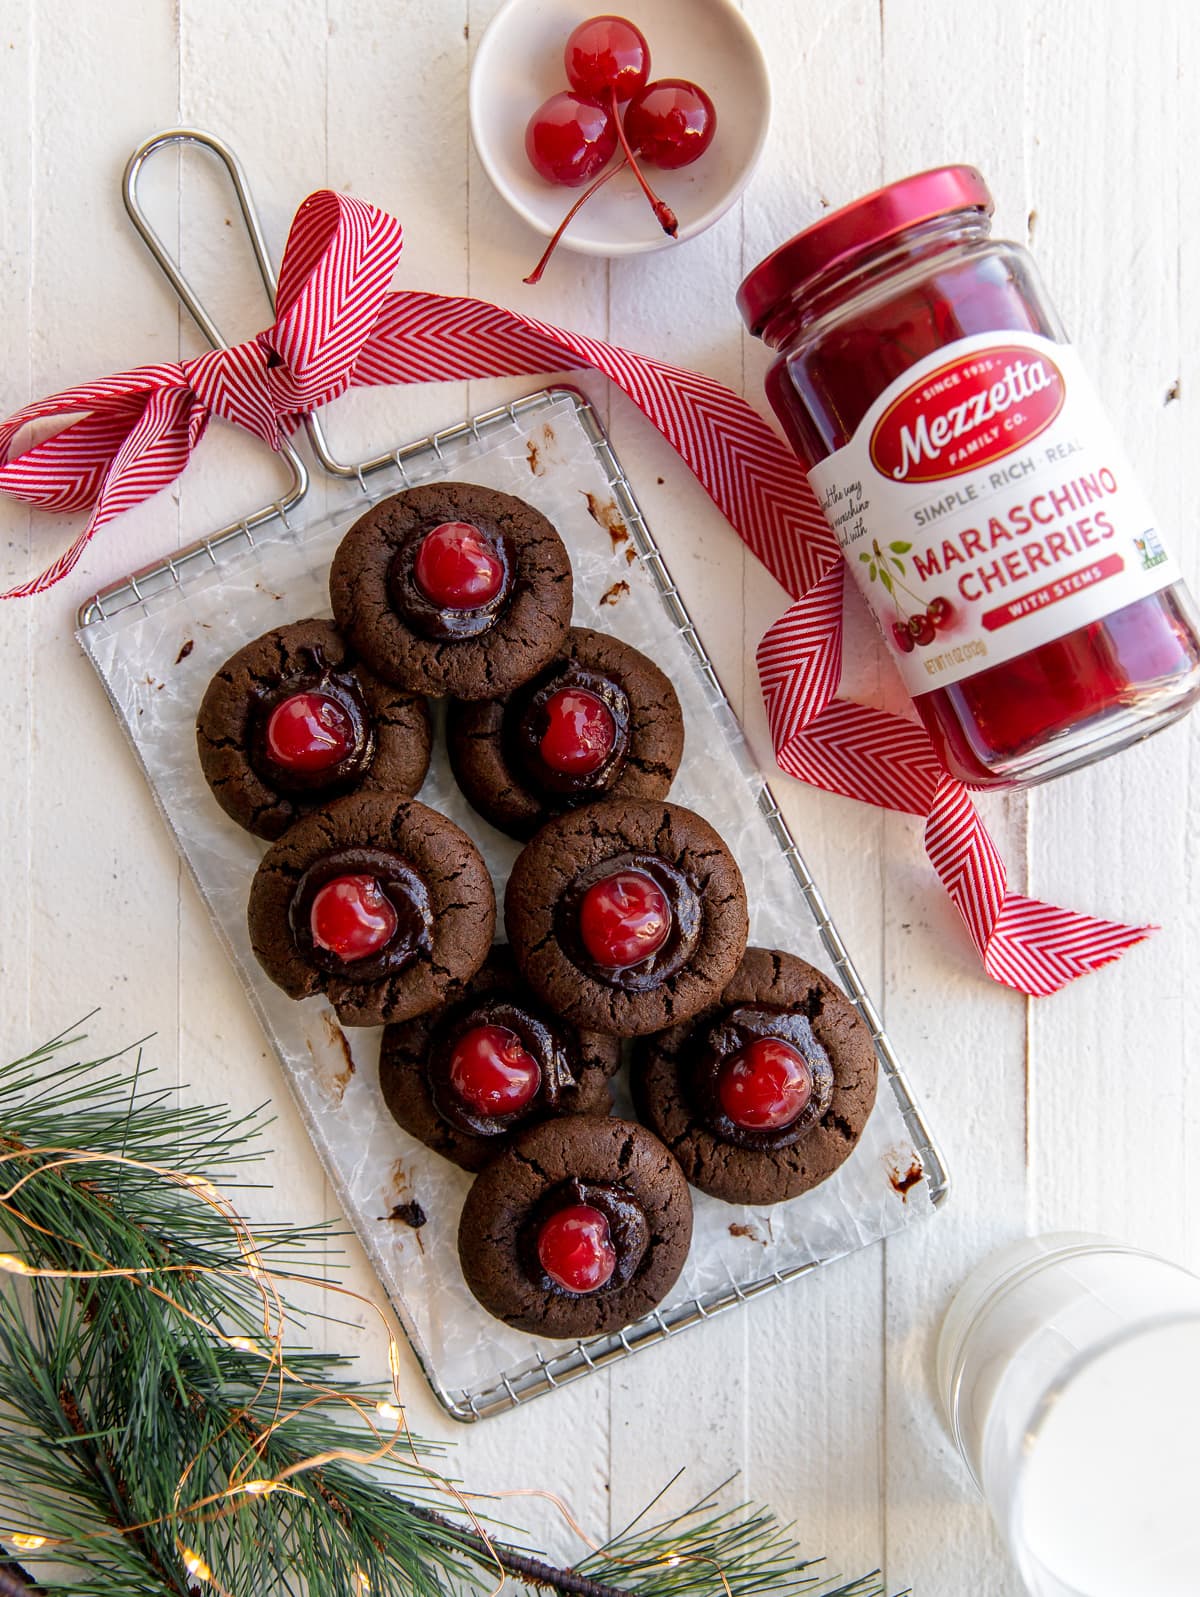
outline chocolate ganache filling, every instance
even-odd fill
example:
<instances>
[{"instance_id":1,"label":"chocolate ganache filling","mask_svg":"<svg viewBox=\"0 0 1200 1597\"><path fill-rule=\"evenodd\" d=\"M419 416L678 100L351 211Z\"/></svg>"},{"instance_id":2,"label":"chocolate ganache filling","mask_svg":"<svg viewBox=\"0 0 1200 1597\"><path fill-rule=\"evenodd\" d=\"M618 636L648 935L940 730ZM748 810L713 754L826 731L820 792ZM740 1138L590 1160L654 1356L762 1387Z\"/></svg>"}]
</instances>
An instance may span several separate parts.
<instances>
[{"instance_id":1,"label":"chocolate ganache filling","mask_svg":"<svg viewBox=\"0 0 1200 1597\"><path fill-rule=\"evenodd\" d=\"M424 1068L432 1102L443 1119L456 1129L477 1136L502 1136L537 1114L557 1108L565 1091L577 1085L564 1036L552 1024L518 1003L496 996L458 1006L438 1023L431 1038ZM537 1066L540 1080L533 1098L514 1114L483 1115L455 1090L450 1076L456 1047L469 1033L486 1026L503 1028L514 1034Z\"/></svg>"},{"instance_id":2,"label":"chocolate ganache filling","mask_svg":"<svg viewBox=\"0 0 1200 1597\"><path fill-rule=\"evenodd\" d=\"M538 1253L538 1239L543 1226L558 1211L574 1205L586 1205L600 1212L608 1222L611 1242L617 1257L613 1274L600 1291L624 1287L634 1278L650 1246L650 1227L641 1204L623 1187L609 1183L584 1181L576 1178L558 1185L543 1195L524 1220L518 1239L518 1251L522 1266L528 1277L540 1291L568 1297L578 1297L552 1278L543 1267Z\"/></svg>"},{"instance_id":3,"label":"chocolate ganache filling","mask_svg":"<svg viewBox=\"0 0 1200 1597\"><path fill-rule=\"evenodd\" d=\"M464 608L440 605L426 594L417 579L417 560L425 536L443 523L429 519L408 534L392 558L387 574L387 592L393 609L411 630L420 636L433 641L459 641L479 636L489 631L509 602L515 583L515 555L508 538L494 526L472 524L501 566L501 579L497 592L483 603Z\"/></svg>"},{"instance_id":4,"label":"chocolate ganache filling","mask_svg":"<svg viewBox=\"0 0 1200 1597\"><path fill-rule=\"evenodd\" d=\"M817 1039L807 1015L763 1006L748 1005L722 1011L705 1030L698 1029L693 1035L685 1077L696 1113L719 1140L750 1150L778 1150L794 1145L827 1113L832 1101L835 1075L828 1054ZM760 1131L734 1122L723 1108L719 1088L722 1069L747 1047L760 1039L779 1040L800 1053L811 1074L812 1091L800 1114L787 1125Z\"/></svg>"},{"instance_id":5,"label":"chocolate ganache filling","mask_svg":"<svg viewBox=\"0 0 1200 1597\"><path fill-rule=\"evenodd\" d=\"M349 980L367 982L398 974L420 957L428 957L432 947L433 911L426 881L399 855L373 847L346 847L333 850L314 861L299 879L290 901L288 912L289 925L298 950L316 967ZM395 914L396 925L386 943L369 957L347 960L314 941L311 922L312 907L321 889L338 878L373 877Z\"/></svg>"},{"instance_id":6,"label":"chocolate ganache filling","mask_svg":"<svg viewBox=\"0 0 1200 1597\"><path fill-rule=\"evenodd\" d=\"M580 795L599 795L617 780L625 764L630 744L631 706L625 690L611 678L574 661L557 663L538 679L513 693L505 709L501 736L508 764L521 772L537 794L568 801ZM548 725L548 706L556 696L571 689L592 695L611 716L612 742L603 759L587 772L557 769L543 757L542 748Z\"/></svg>"},{"instance_id":7,"label":"chocolate ganache filling","mask_svg":"<svg viewBox=\"0 0 1200 1597\"><path fill-rule=\"evenodd\" d=\"M555 933L560 946L576 966L595 979L628 991L646 991L658 988L686 964L694 952L702 931L703 911L700 896L689 878L673 865L654 854L626 852L601 861L578 874L561 895L555 909ZM626 871L644 874L662 891L670 912L670 924L663 942L647 958L632 964L611 967L596 960L586 947L580 929L580 912L589 890L607 878Z\"/></svg>"},{"instance_id":8,"label":"chocolate ganache filling","mask_svg":"<svg viewBox=\"0 0 1200 1597\"><path fill-rule=\"evenodd\" d=\"M357 782L370 766L377 750L374 722L354 673L334 670L326 665L320 648L308 650L312 663L311 670L256 690L247 745L249 762L272 788L280 792L300 794L319 792L326 797ZM345 752L313 769L283 763L272 754L268 732L272 715L290 700L304 694L331 702L338 725L338 740L345 745Z\"/></svg>"}]
</instances>

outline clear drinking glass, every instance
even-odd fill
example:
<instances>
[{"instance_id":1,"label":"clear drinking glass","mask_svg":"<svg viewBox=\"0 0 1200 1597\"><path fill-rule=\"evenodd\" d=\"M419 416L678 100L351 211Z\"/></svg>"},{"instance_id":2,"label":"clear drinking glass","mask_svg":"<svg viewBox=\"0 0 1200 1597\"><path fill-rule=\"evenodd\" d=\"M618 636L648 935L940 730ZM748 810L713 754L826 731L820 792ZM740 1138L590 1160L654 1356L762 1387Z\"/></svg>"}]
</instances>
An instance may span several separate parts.
<instances>
[{"instance_id":1,"label":"clear drinking glass","mask_svg":"<svg viewBox=\"0 0 1200 1597\"><path fill-rule=\"evenodd\" d=\"M964 1282L943 1323L937 1351L937 1384L954 1440L989 1506L1033 1597L1193 1597L1200 1592L1200 1278L1166 1260L1100 1237L1063 1233L1025 1240L984 1261Z\"/></svg>"}]
</instances>

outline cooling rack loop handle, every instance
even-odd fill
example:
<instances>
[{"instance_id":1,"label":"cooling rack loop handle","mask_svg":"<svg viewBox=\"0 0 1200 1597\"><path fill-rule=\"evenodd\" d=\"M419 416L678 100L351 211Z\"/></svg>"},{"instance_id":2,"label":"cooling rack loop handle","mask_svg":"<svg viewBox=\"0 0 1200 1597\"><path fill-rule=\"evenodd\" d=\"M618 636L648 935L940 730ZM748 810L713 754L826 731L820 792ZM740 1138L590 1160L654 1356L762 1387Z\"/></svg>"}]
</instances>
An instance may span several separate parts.
<instances>
[{"instance_id":1,"label":"cooling rack loop handle","mask_svg":"<svg viewBox=\"0 0 1200 1597\"><path fill-rule=\"evenodd\" d=\"M132 224L175 293L214 349L226 349L230 346L143 209L139 193L139 180L148 161L163 149L188 145L206 150L222 163L232 185L260 276L273 312L276 304L277 280L245 172L231 148L216 135L197 129L177 128L159 131L137 147L129 157L122 180L122 199ZM273 506L284 516L306 495L310 481L308 470L301 456L287 439L281 440L279 453L287 463L292 478L288 490Z\"/></svg>"}]
</instances>

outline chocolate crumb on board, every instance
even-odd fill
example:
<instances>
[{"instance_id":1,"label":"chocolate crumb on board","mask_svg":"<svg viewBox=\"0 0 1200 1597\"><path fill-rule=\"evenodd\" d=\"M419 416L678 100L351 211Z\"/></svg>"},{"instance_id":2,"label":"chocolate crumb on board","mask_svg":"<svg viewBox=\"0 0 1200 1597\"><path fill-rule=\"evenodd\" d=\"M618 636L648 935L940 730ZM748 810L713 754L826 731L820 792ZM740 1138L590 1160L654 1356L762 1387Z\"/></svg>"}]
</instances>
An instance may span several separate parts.
<instances>
[{"instance_id":1,"label":"chocolate crumb on board","mask_svg":"<svg viewBox=\"0 0 1200 1597\"><path fill-rule=\"evenodd\" d=\"M355 1070L355 1064L353 1059L350 1045L345 1033L341 1027L330 1014L326 1013L323 1017L331 1041L337 1044L340 1048L344 1057L348 1074L352 1075Z\"/></svg>"},{"instance_id":2,"label":"chocolate crumb on board","mask_svg":"<svg viewBox=\"0 0 1200 1597\"><path fill-rule=\"evenodd\" d=\"M658 476L656 480L658 485L664 485L665 480L662 476Z\"/></svg>"},{"instance_id":3,"label":"chocolate crumb on board","mask_svg":"<svg viewBox=\"0 0 1200 1597\"><path fill-rule=\"evenodd\" d=\"M402 1223L417 1231L429 1221L426 1212L420 1203L414 1199L395 1204L388 1216L379 1218Z\"/></svg>"},{"instance_id":4,"label":"chocolate crumb on board","mask_svg":"<svg viewBox=\"0 0 1200 1597\"><path fill-rule=\"evenodd\" d=\"M608 588L599 600L599 605L615 605L623 596L631 591L629 583L624 580L619 580Z\"/></svg>"},{"instance_id":5,"label":"chocolate crumb on board","mask_svg":"<svg viewBox=\"0 0 1200 1597\"><path fill-rule=\"evenodd\" d=\"M746 1238L757 1242L766 1247L769 1239L762 1235L760 1231L753 1225L734 1222L730 1224L728 1228L730 1235L736 1238Z\"/></svg>"},{"instance_id":6,"label":"chocolate crumb on board","mask_svg":"<svg viewBox=\"0 0 1200 1597\"><path fill-rule=\"evenodd\" d=\"M192 653L194 648L194 640L189 638L182 645L175 659L175 664L178 665Z\"/></svg>"},{"instance_id":7,"label":"chocolate crumb on board","mask_svg":"<svg viewBox=\"0 0 1200 1597\"><path fill-rule=\"evenodd\" d=\"M638 552L632 547L626 550L625 555L626 562L631 565L635 563L638 558Z\"/></svg>"},{"instance_id":8,"label":"chocolate crumb on board","mask_svg":"<svg viewBox=\"0 0 1200 1597\"><path fill-rule=\"evenodd\" d=\"M894 1190L899 1194L903 1202L907 1202L907 1196L910 1190L924 1178L923 1166L918 1158L914 1155L907 1171L902 1174L895 1166L889 1172L889 1181Z\"/></svg>"},{"instance_id":9,"label":"chocolate crumb on board","mask_svg":"<svg viewBox=\"0 0 1200 1597\"><path fill-rule=\"evenodd\" d=\"M349 1083L356 1069L349 1042L344 1031L331 1014L325 1013L323 1019L330 1042L340 1048L344 1061L344 1068L336 1072L328 1081L321 1084L327 1087L335 1102L340 1104Z\"/></svg>"},{"instance_id":10,"label":"chocolate crumb on board","mask_svg":"<svg viewBox=\"0 0 1200 1597\"><path fill-rule=\"evenodd\" d=\"M589 513L594 520L609 533L614 552L629 539L630 533L614 501L610 499L603 503L593 492L580 490L586 499Z\"/></svg>"},{"instance_id":11,"label":"chocolate crumb on board","mask_svg":"<svg viewBox=\"0 0 1200 1597\"><path fill-rule=\"evenodd\" d=\"M1168 405L1171 403L1179 400L1181 391L1180 380L1177 378L1169 388L1166 393L1164 401L1164 405Z\"/></svg>"},{"instance_id":12,"label":"chocolate crumb on board","mask_svg":"<svg viewBox=\"0 0 1200 1597\"><path fill-rule=\"evenodd\" d=\"M542 476L545 472L545 468L542 464L538 446L533 439L528 439L526 452L528 465L532 474Z\"/></svg>"}]
</instances>

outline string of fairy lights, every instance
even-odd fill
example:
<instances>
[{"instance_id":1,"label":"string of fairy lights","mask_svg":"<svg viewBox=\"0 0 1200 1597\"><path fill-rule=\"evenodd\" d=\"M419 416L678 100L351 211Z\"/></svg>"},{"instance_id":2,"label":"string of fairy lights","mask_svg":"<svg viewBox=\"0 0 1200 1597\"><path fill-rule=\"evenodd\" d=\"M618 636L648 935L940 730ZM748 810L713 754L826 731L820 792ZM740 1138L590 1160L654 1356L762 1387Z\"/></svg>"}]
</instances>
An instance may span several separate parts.
<instances>
[{"instance_id":1,"label":"string of fairy lights","mask_svg":"<svg viewBox=\"0 0 1200 1597\"><path fill-rule=\"evenodd\" d=\"M246 1474L236 1469L223 1488L184 1503L188 1480L203 1460L203 1453L189 1460L174 1489L171 1512L139 1523L92 1533L89 1540L132 1535L169 1523L198 1522L283 1493L305 1495L288 1482L335 1461L370 1468L405 1450L414 1468L462 1512L496 1568L498 1579L489 1597L498 1597L508 1577L489 1535L466 1494L423 1462L407 1425L401 1390L401 1351L396 1337L380 1305L347 1287L299 1273L268 1268L247 1221L209 1179L122 1155L53 1146L21 1147L0 1153L0 1169L18 1160L34 1164L0 1195L0 1206L21 1223L61 1243L80 1247L78 1240L52 1234L21 1211L14 1201L26 1184L79 1165L100 1164L127 1167L189 1190L222 1217L235 1236L240 1264L219 1266L153 1264L134 1268L114 1265L85 1247L96 1263L94 1268L69 1270L32 1265L14 1254L0 1252L0 1272L31 1279L89 1282L118 1278L133 1282L228 1347L263 1358L264 1370L253 1400L257 1403L273 1384L276 1392L270 1420L246 1446ZM284 1355L285 1306L281 1284L317 1285L369 1309L386 1335L391 1396L368 1406L349 1392L307 1379L288 1365ZM274 1476L257 1473L268 1444L291 1420L316 1404L343 1403L365 1423L378 1445L370 1448L332 1448L300 1458ZM262 1297L263 1342L227 1332L189 1309L160 1284L163 1278L182 1273L252 1281ZM77 1543L27 1526L0 1530L0 1538L21 1554L65 1552ZM188 1577L220 1597L239 1597L221 1583L202 1555L177 1533L176 1550ZM562 1499L544 1489L524 1488L487 1494L493 1498L531 1496L551 1503L591 1553L599 1550ZM725 1573L709 1557L693 1556L711 1567L724 1597L733 1597ZM368 1597L372 1583L363 1568L351 1571L357 1597ZM285 1400L288 1382L311 1395L289 1411ZM659 1561L664 1568L674 1568L694 1555L668 1553ZM218 1442L230 1427L211 1439Z\"/></svg>"}]
</instances>

